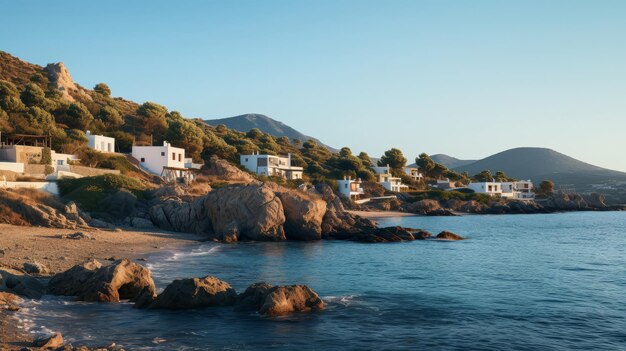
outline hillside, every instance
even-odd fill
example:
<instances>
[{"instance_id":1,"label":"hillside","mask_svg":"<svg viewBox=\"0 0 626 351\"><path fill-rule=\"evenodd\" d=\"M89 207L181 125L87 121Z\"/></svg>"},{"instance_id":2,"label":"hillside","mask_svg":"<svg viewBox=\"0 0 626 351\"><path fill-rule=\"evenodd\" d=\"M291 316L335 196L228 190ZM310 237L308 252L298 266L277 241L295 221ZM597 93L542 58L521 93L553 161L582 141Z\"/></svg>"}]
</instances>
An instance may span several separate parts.
<instances>
[{"instance_id":1,"label":"hillside","mask_svg":"<svg viewBox=\"0 0 626 351\"><path fill-rule=\"evenodd\" d=\"M453 168L460 172L466 171L472 175L484 170L503 171L509 176L519 179L531 179L536 183L546 179L554 181L558 187L572 188L580 192L589 192L593 191L604 192L613 197L624 192L623 188L626 183L626 173L616 171L603 168L583 162L553 150L545 148L524 147L507 150L469 164ZM614 187L615 191L605 191Z\"/></svg>"},{"instance_id":2,"label":"hillside","mask_svg":"<svg viewBox=\"0 0 626 351\"><path fill-rule=\"evenodd\" d=\"M447 168L452 169L459 167L465 166L470 164L476 162L476 160L463 160L444 154L438 154L430 156L432 160L447 167Z\"/></svg>"},{"instance_id":3,"label":"hillside","mask_svg":"<svg viewBox=\"0 0 626 351\"><path fill-rule=\"evenodd\" d=\"M262 114L254 114L250 113L232 117L218 119L206 120L204 122L212 126L224 125L230 129L242 132L247 132L254 128L256 128L265 133L278 137L285 136L292 140L296 139L302 142L309 140L314 140L317 144L325 146L334 153L338 150L321 143L318 139L308 136L285 124Z\"/></svg>"}]
</instances>

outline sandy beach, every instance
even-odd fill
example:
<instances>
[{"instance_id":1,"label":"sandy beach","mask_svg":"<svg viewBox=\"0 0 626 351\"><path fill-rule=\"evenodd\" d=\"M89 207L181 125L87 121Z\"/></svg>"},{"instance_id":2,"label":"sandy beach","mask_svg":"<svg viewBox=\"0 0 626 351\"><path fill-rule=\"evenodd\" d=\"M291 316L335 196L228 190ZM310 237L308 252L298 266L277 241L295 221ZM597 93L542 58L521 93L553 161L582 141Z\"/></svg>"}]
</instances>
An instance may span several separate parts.
<instances>
[{"instance_id":1,"label":"sandy beach","mask_svg":"<svg viewBox=\"0 0 626 351\"><path fill-rule=\"evenodd\" d=\"M372 219L381 218L400 217L404 217L417 216L416 214L396 211L346 211L348 212L361 217L366 218Z\"/></svg>"},{"instance_id":2,"label":"sandy beach","mask_svg":"<svg viewBox=\"0 0 626 351\"><path fill-rule=\"evenodd\" d=\"M128 258L136 260L158 251L172 249L178 246L190 244L203 238L196 235L184 233L176 233L156 230L152 231L84 229L75 230L35 227L28 227L0 224L0 266L22 269L24 262L31 262L36 261L48 267L51 273L57 273L68 269L75 265L91 259L104 260L112 258ZM32 339L30 335L26 334L15 325L15 321L11 316L12 312L0 310L0 350L12 350L31 345ZM93 239L77 239L62 238L63 235L70 235L80 231Z\"/></svg>"}]
</instances>

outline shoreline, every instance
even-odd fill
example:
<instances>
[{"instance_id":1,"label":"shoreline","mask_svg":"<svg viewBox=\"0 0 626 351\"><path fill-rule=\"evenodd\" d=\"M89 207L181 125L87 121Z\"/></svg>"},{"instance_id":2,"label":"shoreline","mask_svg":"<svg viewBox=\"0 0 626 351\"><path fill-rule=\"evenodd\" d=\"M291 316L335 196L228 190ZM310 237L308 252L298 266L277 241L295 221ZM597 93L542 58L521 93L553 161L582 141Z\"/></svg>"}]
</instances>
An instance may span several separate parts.
<instances>
[{"instance_id":1,"label":"shoreline","mask_svg":"<svg viewBox=\"0 0 626 351\"><path fill-rule=\"evenodd\" d=\"M359 216L363 218L372 219L381 218L404 217L414 217L421 216L418 214L411 213L396 211L364 211L350 210L346 210L346 212Z\"/></svg>"},{"instance_id":2,"label":"shoreline","mask_svg":"<svg viewBox=\"0 0 626 351\"><path fill-rule=\"evenodd\" d=\"M118 230L103 230L95 228L66 229L20 226L5 224L0 224L0 268L4 267L22 270L24 262L32 262L36 261L45 265L50 270L50 275L41 275L47 277L66 270L76 265L91 259L95 259L105 262L113 258L128 258L135 261L140 261L152 255L171 250L202 241L203 237L193 234L163 231L156 229L138 230L134 228L129 228ZM17 325L15 317L19 317L19 312L12 312L0 309L0 350L18 350L24 347L32 347L34 335ZM68 235L81 232L95 239L77 239L61 238L62 235Z\"/></svg>"}]
</instances>

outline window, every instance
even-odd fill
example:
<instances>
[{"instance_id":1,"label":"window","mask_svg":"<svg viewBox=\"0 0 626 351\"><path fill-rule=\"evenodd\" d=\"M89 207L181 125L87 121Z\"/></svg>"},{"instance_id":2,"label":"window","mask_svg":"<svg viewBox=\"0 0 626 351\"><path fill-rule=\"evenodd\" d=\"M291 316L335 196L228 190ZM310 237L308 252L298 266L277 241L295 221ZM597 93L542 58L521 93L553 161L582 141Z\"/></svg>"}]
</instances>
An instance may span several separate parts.
<instances>
[{"instance_id":1,"label":"window","mask_svg":"<svg viewBox=\"0 0 626 351\"><path fill-rule=\"evenodd\" d=\"M245 162L248 162L248 158L245 158Z\"/></svg>"},{"instance_id":2,"label":"window","mask_svg":"<svg viewBox=\"0 0 626 351\"><path fill-rule=\"evenodd\" d=\"M178 156L178 161L181 162L182 162L182 154L179 153Z\"/></svg>"},{"instance_id":3,"label":"window","mask_svg":"<svg viewBox=\"0 0 626 351\"><path fill-rule=\"evenodd\" d=\"M175 162L176 158L176 153L172 153L172 160L174 160Z\"/></svg>"},{"instance_id":4,"label":"window","mask_svg":"<svg viewBox=\"0 0 626 351\"><path fill-rule=\"evenodd\" d=\"M165 152L161 152L161 156L165 156Z\"/></svg>"},{"instance_id":5,"label":"window","mask_svg":"<svg viewBox=\"0 0 626 351\"><path fill-rule=\"evenodd\" d=\"M141 158L140 161L141 162L143 162L141 163L145 162L145 158Z\"/></svg>"}]
</instances>

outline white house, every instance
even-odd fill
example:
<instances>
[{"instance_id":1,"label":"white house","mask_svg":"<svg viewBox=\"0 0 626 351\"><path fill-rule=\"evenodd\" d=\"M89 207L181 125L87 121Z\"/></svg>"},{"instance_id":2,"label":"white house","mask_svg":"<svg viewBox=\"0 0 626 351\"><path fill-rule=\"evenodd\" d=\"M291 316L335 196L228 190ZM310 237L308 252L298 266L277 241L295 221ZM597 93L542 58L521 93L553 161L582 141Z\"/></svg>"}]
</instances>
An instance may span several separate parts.
<instances>
[{"instance_id":1,"label":"white house","mask_svg":"<svg viewBox=\"0 0 626 351\"><path fill-rule=\"evenodd\" d=\"M497 196L502 195L502 188L501 183L497 182L477 182L475 183L473 182L468 185L468 188L473 190L477 193L483 193L488 194L493 196Z\"/></svg>"},{"instance_id":2,"label":"white house","mask_svg":"<svg viewBox=\"0 0 626 351\"><path fill-rule=\"evenodd\" d=\"M184 164L185 168L195 169L199 169L204 165L199 163L194 163L192 158L185 158Z\"/></svg>"},{"instance_id":3,"label":"white house","mask_svg":"<svg viewBox=\"0 0 626 351\"><path fill-rule=\"evenodd\" d=\"M107 153L111 153L115 152L115 139L111 137L107 137L102 135L96 135L92 134L88 129L86 133L88 141L88 146L94 150Z\"/></svg>"},{"instance_id":4,"label":"white house","mask_svg":"<svg viewBox=\"0 0 626 351\"><path fill-rule=\"evenodd\" d=\"M159 175L163 174L164 167L176 168L179 169L176 174L180 177L184 176L182 169L185 169L185 149L174 147L166 141L164 141L162 146L132 146L132 157L138 160L143 168L154 174Z\"/></svg>"},{"instance_id":5,"label":"white house","mask_svg":"<svg viewBox=\"0 0 626 351\"><path fill-rule=\"evenodd\" d=\"M431 187L439 189L452 189L456 187L456 182L450 181L449 177L445 179L437 179L435 184L432 184Z\"/></svg>"},{"instance_id":6,"label":"white house","mask_svg":"<svg viewBox=\"0 0 626 351\"><path fill-rule=\"evenodd\" d=\"M257 152L250 155L240 155L240 164L250 171L262 176L279 176L290 180L295 179L302 179L303 173L303 168L294 166L291 165L291 154L289 154L285 157L265 154L262 155Z\"/></svg>"},{"instance_id":7,"label":"white house","mask_svg":"<svg viewBox=\"0 0 626 351\"><path fill-rule=\"evenodd\" d=\"M361 195L365 193L362 187L362 183L360 179L355 180L350 177L342 179L337 181L339 193L344 196L351 199L357 199Z\"/></svg>"},{"instance_id":8,"label":"white house","mask_svg":"<svg viewBox=\"0 0 626 351\"><path fill-rule=\"evenodd\" d=\"M391 170L389 166L376 166L372 168L376 174L377 182L381 184L387 190L395 192L399 192L408 190L408 186L402 183L401 178L395 177L391 174Z\"/></svg>"},{"instance_id":9,"label":"white house","mask_svg":"<svg viewBox=\"0 0 626 351\"><path fill-rule=\"evenodd\" d=\"M52 151L51 153L52 165L56 171L69 171L70 167L69 166L70 161L77 161L79 160L76 155L59 153Z\"/></svg>"},{"instance_id":10,"label":"white house","mask_svg":"<svg viewBox=\"0 0 626 351\"><path fill-rule=\"evenodd\" d=\"M501 182L502 193L502 197L520 200L534 200L535 196L533 189L533 183L529 180L525 181Z\"/></svg>"},{"instance_id":11,"label":"white house","mask_svg":"<svg viewBox=\"0 0 626 351\"><path fill-rule=\"evenodd\" d=\"M415 181L418 181L423 179L423 175L419 172L418 168L410 167L404 167L403 169L404 173L408 175L410 177Z\"/></svg>"}]
</instances>

